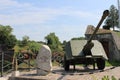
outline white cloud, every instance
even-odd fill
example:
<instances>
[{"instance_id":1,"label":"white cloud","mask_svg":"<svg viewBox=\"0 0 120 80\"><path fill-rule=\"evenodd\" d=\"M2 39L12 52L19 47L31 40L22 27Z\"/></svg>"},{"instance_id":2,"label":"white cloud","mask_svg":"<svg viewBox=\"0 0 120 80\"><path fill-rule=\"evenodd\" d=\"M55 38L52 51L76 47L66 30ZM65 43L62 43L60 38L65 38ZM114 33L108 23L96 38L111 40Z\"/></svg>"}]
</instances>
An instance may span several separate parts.
<instances>
[{"instance_id":1,"label":"white cloud","mask_svg":"<svg viewBox=\"0 0 120 80\"><path fill-rule=\"evenodd\" d=\"M56 20L56 17L63 15L76 17L77 18L84 18L82 19L86 18L84 19L88 18L92 18L92 17L96 15L91 13L90 13L77 10L75 10L71 8L65 7L64 9L63 7L58 9L54 8L42 8L36 7L31 4L27 3L21 3L23 4L16 2L18 1L8 0L0 0L0 4L2 4L0 9L4 9L5 10L3 12L7 13L5 14L0 13L0 20L1 24L17 25L33 24L39 24L44 23L50 20ZM3 8L7 8L5 9ZM11 7L13 8L10 8Z\"/></svg>"},{"instance_id":2,"label":"white cloud","mask_svg":"<svg viewBox=\"0 0 120 80\"><path fill-rule=\"evenodd\" d=\"M36 10L31 11L33 10L29 11L24 11L23 9L23 12L13 12L13 14L0 14L0 19L1 23L6 24L13 24L18 25L23 24L21 25L28 24L37 24L44 23L50 20L55 20L56 18L56 17L60 16L65 15L70 17L71 16L78 18L83 19L91 18L92 20L92 17L96 16L95 15L90 13L78 11L71 11L67 10L65 11L61 9L62 10L54 9L43 9L41 10L42 9L38 10L34 11Z\"/></svg>"},{"instance_id":3,"label":"white cloud","mask_svg":"<svg viewBox=\"0 0 120 80\"><path fill-rule=\"evenodd\" d=\"M31 5L28 3L23 3L21 4L14 0L0 0L0 10L5 10L13 8L20 8L29 7Z\"/></svg>"},{"instance_id":4,"label":"white cloud","mask_svg":"<svg viewBox=\"0 0 120 80\"><path fill-rule=\"evenodd\" d=\"M84 35L84 29L85 31L86 27L88 24L86 25L87 22L86 23L82 23L82 22L78 25L73 23L73 25L71 25L67 23L66 24L62 23L60 24L54 25L54 22L50 25L46 25L46 23L51 22L49 21L59 21L58 19L59 15L60 17L62 16L75 17L73 18L79 20L84 21L89 21L90 19L90 23L92 21L97 21L98 19L98 17L96 13L95 14L93 13L73 9L73 8L68 7L54 8L45 8L33 6L32 4L26 3L20 3L14 0L0 0L0 4L3 4L1 5L0 6L0 10L3 10L3 14L1 11L0 14L0 24L5 25L12 25L14 29L14 34L15 34L20 38L24 36L25 35L27 35L31 38L29 39L40 40L44 40L44 37L51 32L55 32L57 34L61 41L65 40L69 40L74 37L79 37ZM21 28L17 28L17 26L21 26ZM28 26L31 25L33 26ZM64 17L63 19L65 19ZM81 24L83 25L80 25Z\"/></svg>"},{"instance_id":5,"label":"white cloud","mask_svg":"<svg viewBox=\"0 0 120 80\"><path fill-rule=\"evenodd\" d=\"M2 4L0 6L10 6L17 5L19 4L15 1L11 0L0 0L0 4Z\"/></svg>"}]
</instances>

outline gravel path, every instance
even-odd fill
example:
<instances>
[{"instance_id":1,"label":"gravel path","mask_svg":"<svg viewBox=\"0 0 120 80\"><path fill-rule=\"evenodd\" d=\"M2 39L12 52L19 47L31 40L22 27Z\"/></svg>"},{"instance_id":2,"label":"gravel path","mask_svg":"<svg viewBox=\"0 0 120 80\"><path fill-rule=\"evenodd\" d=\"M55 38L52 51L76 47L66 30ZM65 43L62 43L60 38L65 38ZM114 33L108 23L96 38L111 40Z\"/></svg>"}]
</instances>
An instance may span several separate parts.
<instances>
[{"instance_id":1,"label":"gravel path","mask_svg":"<svg viewBox=\"0 0 120 80\"><path fill-rule=\"evenodd\" d=\"M119 80L120 78L120 72L119 74L120 70L120 67L106 67L103 71L99 70L95 69L97 70L93 70L90 66L89 69L84 69L83 67L77 66L75 72L72 68L69 72L65 72L63 68L56 66L52 68L54 69L53 70L52 73L51 73L46 76L40 76L36 75L36 70L32 70L29 72L20 72L21 75L18 77L16 78L22 78L20 79L24 78L24 79L25 80L25 78L29 79L29 80L32 79L36 80L40 79L51 80L100 80L105 76L109 76L111 78L113 76ZM7 78L5 79L3 78L5 77L1 78L0 79L1 80L7 80Z\"/></svg>"},{"instance_id":2,"label":"gravel path","mask_svg":"<svg viewBox=\"0 0 120 80\"><path fill-rule=\"evenodd\" d=\"M75 70L77 71L70 70L72 71L66 72L65 71L61 69L61 73L62 73L61 77L60 77L56 80L100 80L105 76L109 76L110 79L113 75L116 79L117 77L117 80L119 80L120 78L120 72L119 74L120 70L120 67L107 67L103 70L105 71L99 70L93 70L92 68L86 69L85 69L81 67L80 67ZM56 73L59 73L59 71L57 71L58 70L60 69L57 69L56 71Z\"/></svg>"}]
</instances>

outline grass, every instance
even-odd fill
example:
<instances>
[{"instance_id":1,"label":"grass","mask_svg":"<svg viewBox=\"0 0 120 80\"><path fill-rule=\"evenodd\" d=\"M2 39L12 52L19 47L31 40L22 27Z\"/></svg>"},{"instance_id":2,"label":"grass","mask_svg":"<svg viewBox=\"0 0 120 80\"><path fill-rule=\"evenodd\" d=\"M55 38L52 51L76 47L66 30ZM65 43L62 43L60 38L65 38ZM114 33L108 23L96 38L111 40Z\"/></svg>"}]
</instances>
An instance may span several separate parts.
<instances>
[{"instance_id":1,"label":"grass","mask_svg":"<svg viewBox=\"0 0 120 80\"><path fill-rule=\"evenodd\" d=\"M119 80L113 76L109 77L110 76L105 76L100 80Z\"/></svg>"},{"instance_id":2,"label":"grass","mask_svg":"<svg viewBox=\"0 0 120 80\"><path fill-rule=\"evenodd\" d=\"M120 66L120 61L109 61L108 64L110 64L112 66Z\"/></svg>"},{"instance_id":3,"label":"grass","mask_svg":"<svg viewBox=\"0 0 120 80\"><path fill-rule=\"evenodd\" d=\"M24 62L20 63L18 66L18 68L29 68L29 60L28 62L28 60L24 60ZM35 60L30 60L30 65L33 65L31 66L30 67L32 67L30 68L35 67Z\"/></svg>"},{"instance_id":4,"label":"grass","mask_svg":"<svg viewBox=\"0 0 120 80\"><path fill-rule=\"evenodd\" d=\"M118 36L120 36L120 32L116 32Z\"/></svg>"},{"instance_id":5,"label":"grass","mask_svg":"<svg viewBox=\"0 0 120 80\"><path fill-rule=\"evenodd\" d=\"M54 61L53 63L52 61L52 66L59 66L60 64L58 62Z\"/></svg>"},{"instance_id":6,"label":"grass","mask_svg":"<svg viewBox=\"0 0 120 80\"><path fill-rule=\"evenodd\" d=\"M112 66L112 64L108 61L106 61L105 64L106 67Z\"/></svg>"}]
</instances>

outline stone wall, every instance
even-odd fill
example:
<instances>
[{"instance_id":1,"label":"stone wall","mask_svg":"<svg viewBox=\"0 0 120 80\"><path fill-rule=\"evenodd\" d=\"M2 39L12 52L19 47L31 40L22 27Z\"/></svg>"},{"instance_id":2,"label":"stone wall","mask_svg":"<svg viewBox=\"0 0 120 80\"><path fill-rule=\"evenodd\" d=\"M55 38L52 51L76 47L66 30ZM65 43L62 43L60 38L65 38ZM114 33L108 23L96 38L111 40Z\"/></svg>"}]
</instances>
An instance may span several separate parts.
<instances>
[{"instance_id":1,"label":"stone wall","mask_svg":"<svg viewBox=\"0 0 120 80\"><path fill-rule=\"evenodd\" d=\"M116 44L116 40L115 42L113 35L110 33L106 34L97 34L94 38L95 40L99 40L101 43L105 41L106 42L108 42L108 47L109 51L108 52L108 56L109 60L115 60L120 61L120 51L117 46ZM90 38L90 34L86 34L88 35L85 35L88 40ZM117 38L117 40L118 40L118 39ZM119 39L119 41L120 41L120 40Z\"/></svg>"},{"instance_id":2,"label":"stone wall","mask_svg":"<svg viewBox=\"0 0 120 80\"><path fill-rule=\"evenodd\" d=\"M115 55L114 56L118 62L119 60L120 62L120 36L118 36L116 32L112 32L112 34L111 34L113 38L114 48L113 50L115 50L114 53Z\"/></svg>"}]
</instances>

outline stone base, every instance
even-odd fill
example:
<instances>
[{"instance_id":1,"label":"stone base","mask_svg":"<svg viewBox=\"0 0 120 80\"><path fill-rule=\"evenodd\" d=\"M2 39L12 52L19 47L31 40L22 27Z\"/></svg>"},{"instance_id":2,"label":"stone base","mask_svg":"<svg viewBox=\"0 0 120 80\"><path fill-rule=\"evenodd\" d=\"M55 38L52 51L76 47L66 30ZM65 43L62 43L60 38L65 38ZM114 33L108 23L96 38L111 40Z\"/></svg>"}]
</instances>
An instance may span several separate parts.
<instances>
[{"instance_id":1,"label":"stone base","mask_svg":"<svg viewBox=\"0 0 120 80\"><path fill-rule=\"evenodd\" d=\"M21 75L20 74L20 72L18 71L13 71L11 76L14 77Z\"/></svg>"},{"instance_id":2,"label":"stone base","mask_svg":"<svg viewBox=\"0 0 120 80\"><path fill-rule=\"evenodd\" d=\"M50 72L49 71L45 71L43 70L37 69L37 75L41 76L45 76L49 74Z\"/></svg>"}]
</instances>

